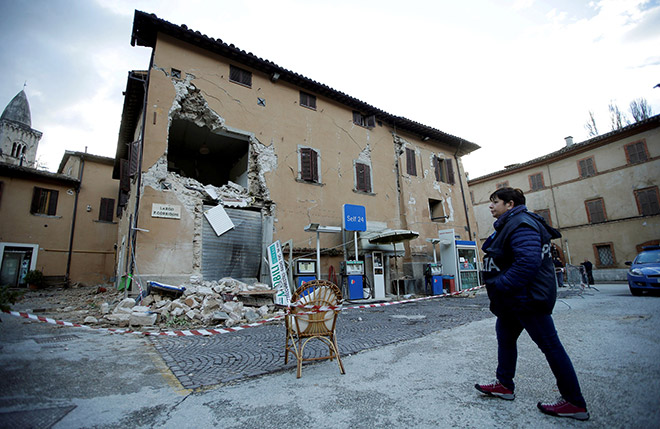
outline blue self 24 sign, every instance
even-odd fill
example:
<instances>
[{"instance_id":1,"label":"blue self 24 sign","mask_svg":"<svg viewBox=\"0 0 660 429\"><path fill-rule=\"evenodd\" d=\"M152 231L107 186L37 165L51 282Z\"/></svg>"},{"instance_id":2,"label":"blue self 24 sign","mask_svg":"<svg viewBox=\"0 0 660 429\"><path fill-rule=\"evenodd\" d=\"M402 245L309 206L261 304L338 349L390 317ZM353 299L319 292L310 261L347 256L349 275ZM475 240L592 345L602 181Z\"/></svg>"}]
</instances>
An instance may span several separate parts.
<instances>
[{"instance_id":1,"label":"blue self 24 sign","mask_svg":"<svg viewBox=\"0 0 660 429\"><path fill-rule=\"evenodd\" d=\"M355 205L349 204L343 204L343 229L347 231L366 231L366 210L364 206Z\"/></svg>"}]
</instances>

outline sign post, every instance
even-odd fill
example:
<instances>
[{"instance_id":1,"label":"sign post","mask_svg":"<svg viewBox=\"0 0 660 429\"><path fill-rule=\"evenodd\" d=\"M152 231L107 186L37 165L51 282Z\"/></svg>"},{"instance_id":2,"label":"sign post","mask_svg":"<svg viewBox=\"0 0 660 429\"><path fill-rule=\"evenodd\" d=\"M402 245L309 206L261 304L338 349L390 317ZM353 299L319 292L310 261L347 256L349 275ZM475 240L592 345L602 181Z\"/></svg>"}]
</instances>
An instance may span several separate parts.
<instances>
[{"instance_id":1,"label":"sign post","mask_svg":"<svg viewBox=\"0 0 660 429\"><path fill-rule=\"evenodd\" d=\"M280 241L279 240L268 246L268 258L271 278L273 289L276 289L275 303L279 305L289 306L291 297L291 293L287 275Z\"/></svg>"},{"instance_id":2,"label":"sign post","mask_svg":"<svg viewBox=\"0 0 660 429\"><path fill-rule=\"evenodd\" d=\"M364 206L348 204L343 204L343 218L342 225L344 230L349 231L354 231L355 259L357 262L358 258L358 252L357 231L366 231L366 210Z\"/></svg>"}]
</instances>

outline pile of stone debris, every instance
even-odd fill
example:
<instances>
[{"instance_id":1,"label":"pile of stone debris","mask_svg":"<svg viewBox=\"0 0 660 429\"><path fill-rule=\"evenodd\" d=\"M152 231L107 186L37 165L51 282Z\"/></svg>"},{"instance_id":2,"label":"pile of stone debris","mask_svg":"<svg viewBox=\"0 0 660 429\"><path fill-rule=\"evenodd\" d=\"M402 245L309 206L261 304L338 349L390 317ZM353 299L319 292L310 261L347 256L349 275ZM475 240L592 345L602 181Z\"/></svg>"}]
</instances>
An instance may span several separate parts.
<instances>
[{"instance_id":1,"label":"pile of stone debris","mask_svg":"<svg viewBox=\"0 0 660 429\"><path fill-rule=\"evenodd\" d=\"M185 289L182 294L153 289L135 298L125 296L124 291L110 292L101 287L88 287L72 289L64 289L52 292L28 293L19 303L24 310L31 306L31 311L43 316L90 326L140 329L148 331L229 327L247 323L251 323L284 315L284 308L275 306L273 300L275 291L265 284L257 283L250 285L232 278L224 278L218 281L202 281L192 278L190 283L182 285ZM62 299L68 293L69 299ZM50 305L45 301L51 299Z\"/></svg>"}]
</instances>

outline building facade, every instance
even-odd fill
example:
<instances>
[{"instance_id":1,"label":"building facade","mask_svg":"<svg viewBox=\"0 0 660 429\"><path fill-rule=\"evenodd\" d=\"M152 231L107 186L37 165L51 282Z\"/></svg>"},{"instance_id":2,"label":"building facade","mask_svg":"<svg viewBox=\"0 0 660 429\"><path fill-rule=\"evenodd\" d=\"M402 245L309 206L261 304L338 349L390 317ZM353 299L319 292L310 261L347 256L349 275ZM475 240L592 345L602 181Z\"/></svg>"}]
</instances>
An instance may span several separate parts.
<instances>
[{"instance_id":1,"label":"building facade","mask_svg":"<svg viewBox=\"0 0 660 429\"><path fill-rule=\"evenodd\" d=\"M374 249L384 252L387 262L396 249L412 273L415 261L432 261L433 248L426 238L438 238L438 231L453 228L462 240L476 239L476 224L467 195L467 185L460 157L477 149L477 145L438 130L389 113L225 43L136 10L131 44L152 48L150 70L129 73L113 177L120 179L119 274L134 273L143 278L171 283L184 282L195 276L209 280L230 277L269 282L264 261L266 247L277 239L292 249L295 257L314 256L316 234L304 231L306 225L342 226L344 203L366 207L367 230L359 234L358 259L370 258ZM322 279L339 270L339 262L354 253L353 233L320 234ZM414 230L419 237L394 246L371 245L367 238L393 229ZM230 218L230 226L219 233L215 227Z\"/></svg>"},{"instance_id":2,"label":"building facade","mask_svg":"<svg viewBox=\"0 0 660 429\"><path fill-rule=\"evenodd\" d=\"M115 211L118 182L112 180L113 159L79 152L66 152L56 173L35 169L37 148L42 133L31 128L31 114L25 93L21 91L6 107L0 120L2 155L0 162L0 265L0 285L19 286L24 284L23 276L30 270L41 270L50 284L107 284L112 282L116 266L115 255L117 228Z\"/></svg>"},{"instance_id":3,"label":"building facade","mask_svg":"<svg viewBox=\"0 0 660 429\"><path fill-rule=\"evenodd\" d=\"M479 228L479 239L481 243L493 232L493 221L488 208L490 194L499 187L508 186L521 189L525 193L529 210L540 214L554 227L561 231L562 239L555 241L565 262L579 266L586 258L594 264L594 276L597 281L626 280L626 261L631 261L644 245L658 244L660 237L660 212L658 188L660 184L660 119L659 115L577 144L568 136L564 148L528 162L508 166L504 169L469 181L469 187Z\"/></svg>"}]
</instances>

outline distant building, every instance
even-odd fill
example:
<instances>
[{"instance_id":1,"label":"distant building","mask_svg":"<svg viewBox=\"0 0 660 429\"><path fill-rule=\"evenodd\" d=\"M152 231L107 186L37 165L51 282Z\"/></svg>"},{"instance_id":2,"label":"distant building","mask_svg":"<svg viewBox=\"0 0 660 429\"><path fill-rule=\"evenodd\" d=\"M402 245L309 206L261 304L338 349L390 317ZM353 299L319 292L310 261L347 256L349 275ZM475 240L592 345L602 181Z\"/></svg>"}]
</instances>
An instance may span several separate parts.
<instances>
[{"instance_id":1,"label":"distant building","mask_svg":"<svg viewBox=\"0 0 660 429\"><path fill-rule=\"evenodd\" d=\"M467 184L460 157L479 148L476 144L425 125L392 114L228 44L136 10L131 44L153 48L151 70L129 72L113 177L120 179L119 273L136 271L143 278L177 284L195 277L212 280L228 277L269 282L265 248L274 241L291 242L295 256L315 259L316 234L304 231L305 225L341 226L343 204L365 206L367 230L359 234L357 256L354 249L353 234L321 234L321 277L325 279L339 273L340 261L347 257L365 260L369 277L373 260L384 261L389 292L389 279L405 274L422 277L421 271L415 271L415 263L433 261L433 248L426 238L437 238L439 230L452 229L463 241L476 239L476 224L467 195ZM369 243L369 238L393 229L414 230L420 237L396 245L399 273L390 273L388 266L395 246ZM208 220L211 209L226 214L235 227L218 235Z\"/></svg>"},{"instance_id":2,"label":"distant building","mask_svg":"<svg viewBox=\"0 0 660 429\"><path fill-rule=\"evenodd\" d=\"M31 114L27 97L23 89L14 97L6 107L0 117L0 162L27 167L36 167L36 155L39 142L42 136L42 132L32 129L31 118Z\"/></svg>"},{"instance_id":3,"label":"distant building","mask_svg":"<svg viewBox=\"0 0 660 429\"><path fill-rule=\"evenodd\" d=\"M660 184L660 114L642 121L580 143L573 143L572 137L566 137L566 146L559 150L526 162L508 166L504 169L469 181L469 187L478 224L479 236L481 244L493 231L493 220L488 208L490 194L499 187L508 186L521 189L525 193L529 210L540 214L554 227L560 230L563 238L555 241L565 262L578 265L586 258L594 264L596 281L626 280L626 261L631 261L644 245L658 244L660 237L660 200L658 188Z\"/></svg>"},{"instance_id":4,"label":"distant building","mask_svg":"<svg viewBox=\"0 0 660 429\"><path fill-rule=\"evenodd\" d=\"M119 183L112 180L113 159L79 152L66 151L57 173L34 169L37 145L42 133L31 129L30 112L25 94L22 90L9 104L2 115L2 141L3 155L0 164L0 267L0 285L18 286L23 284L23 278L27 271L37 269L42 271L50 283L81 283L90 284L111 283L115 270L115 246L117 235L117 225L115 221L116 197Z\"/></svg>"}]
</instances>

